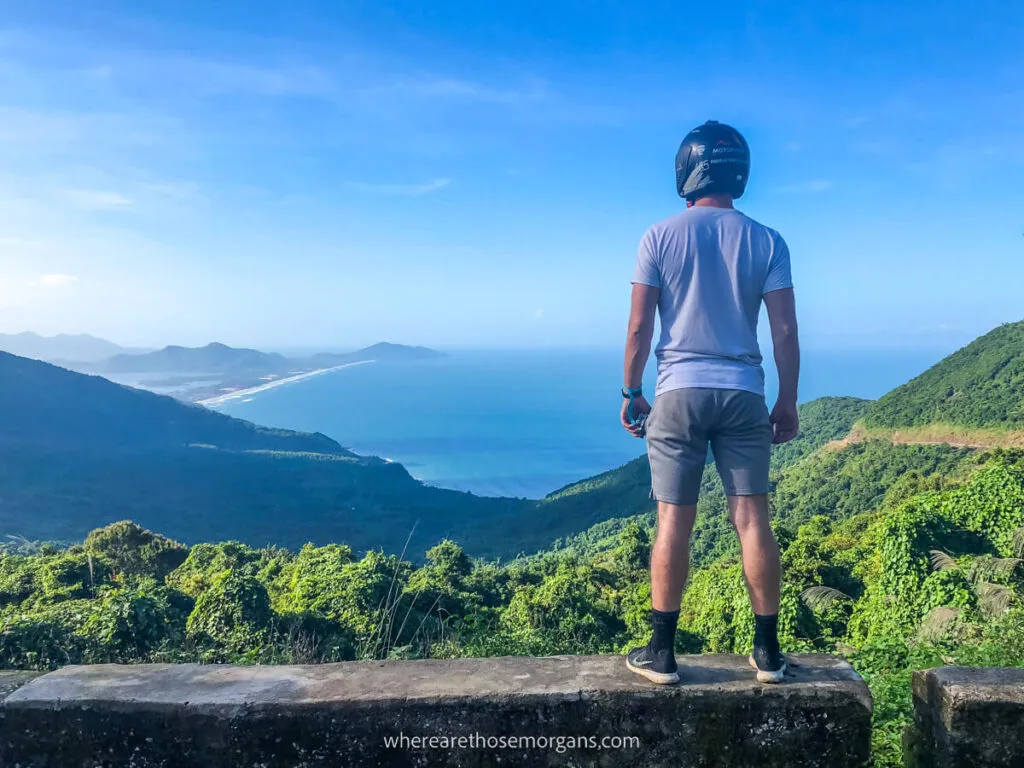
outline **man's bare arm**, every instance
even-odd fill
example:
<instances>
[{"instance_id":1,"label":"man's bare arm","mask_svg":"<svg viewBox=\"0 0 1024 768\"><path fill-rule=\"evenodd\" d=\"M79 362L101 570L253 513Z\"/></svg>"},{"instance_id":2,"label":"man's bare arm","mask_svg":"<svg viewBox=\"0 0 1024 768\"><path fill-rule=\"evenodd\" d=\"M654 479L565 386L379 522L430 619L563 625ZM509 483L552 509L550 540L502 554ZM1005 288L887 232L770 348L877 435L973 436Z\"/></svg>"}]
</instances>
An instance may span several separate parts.
<instances>
[{"instance_id":1,"label":"man's bare arm","mask_svg":"<svg viewBox=\"0 0 1024 768\"><path fill-rule=\"evenodd\" d=\"M638 389L641 385L645 366L650 354L660 288L635 283L632 288L631 309L627 333L624 370L624 386L629 389ZM635 436L641 437L643 433L639 426L631 420L650 412L651 406L642 395L623 402L620 417L622 425ZM627 409L632 402L632 415Z\"/></svg>"},{"instance_id":2,"label":"man's bare arm","mask_svg":"<svg viewBox=\"0 0 1024 768\"><path fill-rule=\"evenodd\" d=\"M774 350L774 356L779 378L779 393L778 400L772 412L772 422L775 427L774 441L778 443L786 442L796 437L799 427L796 406L798 395L798 384L800 368L800 355L794 291L791 287L766 293L763 298L767 309Z\"/></svg>"},{"instance_id":3,"label":"man's bare arm","mask_svg":"<svg viewBox=\"0 0 1024 768\"><path fill-rule=\"evenodd\" d=\"M624 372L624 386L628 388L637 388L641 386L644 369L650 354L657 306L660 292L660 288L639 284L632 284L631 309L627 333Z\"/></svg>"}]
</instances>

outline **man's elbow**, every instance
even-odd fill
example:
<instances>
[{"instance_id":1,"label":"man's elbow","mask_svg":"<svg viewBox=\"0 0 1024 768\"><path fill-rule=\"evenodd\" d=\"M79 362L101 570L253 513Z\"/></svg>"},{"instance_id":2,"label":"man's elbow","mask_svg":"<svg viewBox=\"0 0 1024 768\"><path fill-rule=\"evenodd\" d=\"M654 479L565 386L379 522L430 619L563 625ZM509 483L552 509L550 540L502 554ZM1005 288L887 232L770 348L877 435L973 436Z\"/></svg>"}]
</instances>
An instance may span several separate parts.
<instances>
[{"instance_id":1,"label":"man's elbow","mask_svg":"<svg viewBox=\"0 0 1024 768\"><path fill-rule=\"evenodd\" d=\"M796 343L798 338L798 326L796 320L774 324L771 330L772 340L775 345L779 345Z\"/></svg>"},{"instance_id":2,"label":"man's elbow","mask_svg":"<svg viewBox=\"0 0 1024 768\"><path fill-rule=\"evenodd\" d=\"M629 340L640 343L645 341L649 342L653 334L653 324L649 323L642 321L630 321L627 330L627 336Z\"/></svg>"}]
</instances>

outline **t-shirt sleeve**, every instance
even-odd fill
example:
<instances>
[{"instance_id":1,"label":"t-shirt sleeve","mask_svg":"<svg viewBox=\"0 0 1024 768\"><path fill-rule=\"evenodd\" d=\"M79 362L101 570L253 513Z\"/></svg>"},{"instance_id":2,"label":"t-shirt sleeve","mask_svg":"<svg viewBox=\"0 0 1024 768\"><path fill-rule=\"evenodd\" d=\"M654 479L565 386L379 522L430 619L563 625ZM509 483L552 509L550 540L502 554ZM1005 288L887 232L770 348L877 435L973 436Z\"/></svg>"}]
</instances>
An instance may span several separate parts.
<instances>
[{"instance_id":1,"label":"t-shirt sleeve","mask_svg":"<svg viewBox=\"0 0 1024 768\"><path fill-rule=\"evenodd\" d=\"M788 246L781 236L776 236L767 274L763 286L762 294L774 291L793 287L791 274L790 257Z\"/></svg>"},{"instance_id":2,"label":"t-shirt sleeve","mask_svg":"<svg viewBox=\"0 0 1024 768\"><path fill-rule=\"evenodd\" d=\"M633 284L641 284L661 288L661 278L660 269L658 265L657 250L654 240L649 232L643 236L639 246L637 260L632 280Z\"/></svg>"}]
</instances>

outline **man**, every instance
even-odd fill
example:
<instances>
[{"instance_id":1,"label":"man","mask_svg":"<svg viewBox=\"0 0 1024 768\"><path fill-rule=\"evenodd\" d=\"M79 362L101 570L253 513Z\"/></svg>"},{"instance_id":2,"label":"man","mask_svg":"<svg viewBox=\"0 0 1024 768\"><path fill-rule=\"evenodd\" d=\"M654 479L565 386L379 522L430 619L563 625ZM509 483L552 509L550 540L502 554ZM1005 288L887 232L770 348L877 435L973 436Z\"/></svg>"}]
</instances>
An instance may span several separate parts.
<instances>
[{"instance_id":1,"label":"man","mask_svg":"<svg viewBox=\"0 0 1024 768\"><path fill-rule=\"evenodd\" d=\"M679 679L673 645L689 563L689 538L694 522L698 492L709 444L728 498L729 515L740 539L744 573L755 617L754 645L750 660L760 682L781 682L787 667L777 636L780 589L779 551L769 524L768 491L770 444L789 441L798 434L797 397L799 349L788 247L780 235L733 208L733 201L743 194L749 174L749 145L734 128L711 120L687 134L676 157L677 192L686 200L687 210L651 227L641 241L633 282L631 311L626 347L622 415L623 426L638 438L646 432L654 498L658 506L658 529L651 555L652 639L647 645L628 652L627 667L656 683L676 683ZM770 415L764 399L764 377L757 337L757 323L762 300L767 308L779 380L779 397ZM656 312L660 315L661 335L657 348L658 374L653 411L641 389L642 376L650 351Z\"/></svg>"}]
</instances>

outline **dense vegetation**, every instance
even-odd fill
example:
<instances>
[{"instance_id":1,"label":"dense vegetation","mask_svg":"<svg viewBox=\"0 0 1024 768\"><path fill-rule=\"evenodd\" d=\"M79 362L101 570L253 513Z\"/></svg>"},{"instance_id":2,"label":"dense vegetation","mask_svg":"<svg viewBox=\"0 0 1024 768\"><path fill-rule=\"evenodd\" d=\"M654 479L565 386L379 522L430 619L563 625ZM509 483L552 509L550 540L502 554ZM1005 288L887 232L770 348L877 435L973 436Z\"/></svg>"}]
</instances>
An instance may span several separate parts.
<instances>
[{"instance_id":1,"label":"dense vegetation","mask_svg":"<svg viewBox=\"0 0 1024 768\"><path fill-rule=\"evenodd\" d=\"M889 392L873 405L864 421L868 428L903 428L942 424L966 427L1010 429L1024 429L1024 321L1000 326L951 355L908 383Z\"/></svg>"},{"instance_id":2,"label":"dense vegetation","mask_svg":"<svg viewBox=\"0 0 1024 768\"><path fill-rule=\"evenodd\" d=\"M470 559L459 545L447 540L430 549L423 565L373 550L359 558L345 545L307 546L296 553L274 547L255 549L234 542L186 547L125 521L92 532L83 543L64 550L15 541L0 558L0 666L43 669L69 663L160 661L317 662L362 658L401 658L568 653L620 652L647 637L649 531L637 524L626 525L616 536L612 548L585 555L573 547L502 565ZM999 452L962 459L958 480L905 471L876 504L840 521L815 514L794 527L779 526L786 567L781 629L786 649L841 652L865 675L876 697L876 763L898 765L900 733L910 713L909 674L913 668L946 663L1020 665L1024 659L1024 453ZM726 554L696 571L683 602L679 651L747 652L752 638L752 619L737 557Z\"/></svg>"}]
</instances>

